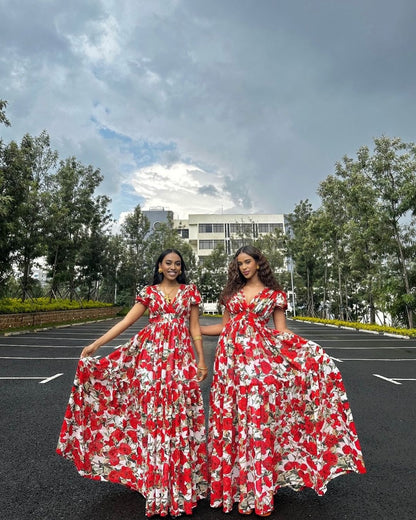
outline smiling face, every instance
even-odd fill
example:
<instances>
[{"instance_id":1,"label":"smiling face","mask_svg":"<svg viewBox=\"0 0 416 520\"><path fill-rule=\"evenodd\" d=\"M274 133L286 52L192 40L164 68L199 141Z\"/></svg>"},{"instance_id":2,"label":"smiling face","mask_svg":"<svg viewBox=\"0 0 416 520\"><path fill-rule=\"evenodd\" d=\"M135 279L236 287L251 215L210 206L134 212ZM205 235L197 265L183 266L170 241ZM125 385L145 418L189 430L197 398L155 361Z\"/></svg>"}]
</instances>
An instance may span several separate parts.
<instances>
[{"instance_id":1,"label":"smiling face","mask_svg":"<svg viewBox=\"0 0 416 520\"><path fill-rule=\"evenodd\" d=\"M245 253L240 253L237 257L237 263L239 270L243 276L247 281L251 279L255 276L257 276L257 263L255 259L249 255Z\"/></svg>"},{"instance_id":2,"label":"smiling face","mask_svg":"<svg viewBox=\"0 0 416 520\"><path fill-rule=\"evenodd\" d=\"M181 271L182 264L181 259L176 253L172 252L167 254L159 264L159 268L162 269L162 273L164 278L170 281L175 280L179 275Z\"/></svg>"}]
</instances>

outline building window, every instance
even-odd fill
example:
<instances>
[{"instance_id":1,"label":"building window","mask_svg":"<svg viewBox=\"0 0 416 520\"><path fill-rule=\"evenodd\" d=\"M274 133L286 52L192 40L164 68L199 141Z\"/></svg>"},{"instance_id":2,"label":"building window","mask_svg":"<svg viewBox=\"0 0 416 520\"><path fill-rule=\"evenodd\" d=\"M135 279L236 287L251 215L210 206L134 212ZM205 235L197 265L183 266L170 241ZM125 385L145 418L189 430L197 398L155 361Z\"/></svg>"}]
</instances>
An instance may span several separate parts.
<instances>
[{"instance_id":1,"label":"building window","mask_svg":"<svg viewBox=\"0 0 416 520\"><path fill-rule=\"evenodd\" d=\"M199 233L212 233L212 224L205 223L203 224L199 224Z\"/></svg>"},{"instance_id":2,"label":"building window","mask_svg":"<svg viewBox=\"0 0 416 520\"><path fill-rule=\"evenodd\" d=\"M189 229L181 228L176 230L179 236L184 239L189 239Z\"/></svg>"},{"instance_id":3,"label":"building window","mask_svg":"<svg viewBox=\"0 0 416 520\"><path fill-rule=\"evenodd\" d=\"M253 232L253 227L252 223L231 223L230 226L230 233L233 234L240 234L249 235L251 236Z\"/></svg>"},{"instance_id":4,"label":"building window","mask_svg":"<svg viewBox=\"0 0 416 520\"><path fill-rule=\"evenodd\" d=\"M283 224L281 223L259 223L258 225L258 229L259 233L271 233L275 231L273 230L279 229L283 231Z\"/></svg>"},{"instance_id":5,"label":"building window","mask_svg":"<svg viewBox=\"0 0 416 520\"><path fill-rule=\"evenodd\" d=\"M199 240L199 249L213 249L213 240Z\"/></svg>"},{"instance_id":6,"label":"building window","mask_svg":"<svg viewBox=\"0 0 416 520\"><path fill-rule=\"evenodd\" d=\"M216 246L220 245L224 245L224 241L222 240L199 240L199 249L202 250L202 249L207 250L211 250L215 249Z\"/></svg>"},{"instance_id":7,"label":"building window","mask_svg":"<svg viewBox=\"0 0 416 520\"><path fill-rule=\"evenodd\" d=\"M199 233L223 233L224 231L224 224L201 223L200 225L199 223Z\"/></svg>"}]
</instances>

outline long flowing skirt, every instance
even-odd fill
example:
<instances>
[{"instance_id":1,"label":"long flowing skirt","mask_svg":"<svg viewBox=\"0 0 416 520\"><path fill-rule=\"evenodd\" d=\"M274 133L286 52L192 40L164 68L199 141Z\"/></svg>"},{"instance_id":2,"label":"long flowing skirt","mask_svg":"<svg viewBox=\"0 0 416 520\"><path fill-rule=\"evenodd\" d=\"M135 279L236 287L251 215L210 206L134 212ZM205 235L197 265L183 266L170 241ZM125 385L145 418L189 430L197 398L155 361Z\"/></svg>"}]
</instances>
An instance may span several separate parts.
<instances>
[{"instance_id":1,"label":"long flowing skirt","mask_svg":"<svg viewBox=\"0 0 416 520\"><path fill-rule=\"evenodd\" d=\"M109 481L121 484L138 491L146 498L146 515L176 516L183 513L190 514L198 499L207 497L208 488L205 427L202 397L193 366L182 366L184 361L170 356L166 364L161 361L163 356L152 358L149 352L149 340L143 349L144 335L139 333L128 343L118 348L108 356L100 359L86 358L80 360L56 451L61 455L73 461L80 474L91 479Z\"/></svg>"},{"instance_id":2,"label":"long flowing skirt","mask_svg":"<svg viewBox=\"0 0 416 520\"><path fill-rule=\"evenodd\" d=\"M256 344L247 336L221 338L219 343L210 398L209 445L211 488L211 505L229 512L236 501L244 511L254 510L261 515L273 510L273 496L279 488L287 486L297 491L307 487L314 489L319 495L325 494L329 480L347 472L365 473L365 469L356 430L341 375L334 363L318 344L295 335L275 333L275 336L268 335Z\"/></svg>"}]
</instances>

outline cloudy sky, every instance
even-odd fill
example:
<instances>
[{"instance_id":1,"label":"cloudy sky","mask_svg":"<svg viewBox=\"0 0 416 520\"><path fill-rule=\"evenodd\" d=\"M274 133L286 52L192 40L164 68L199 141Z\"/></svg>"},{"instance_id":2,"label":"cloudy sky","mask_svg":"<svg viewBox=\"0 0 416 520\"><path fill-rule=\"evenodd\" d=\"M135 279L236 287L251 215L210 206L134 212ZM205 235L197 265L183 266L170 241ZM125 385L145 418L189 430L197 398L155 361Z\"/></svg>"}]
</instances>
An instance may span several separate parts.
<instances>
[{"instance_id":1,"label":"cloudy sky","mask_svg":"<svg viewBox=\"0 0 416 520\"><path fill-rule=\"evenodd\" d=\"M405 142L416 141L415 0L169 0L0 0L0 98L8 102L6 113L13 127L0 129L3 141L20 140L26 132L34 136L46 130L61 158L72 156L101 170L105 178L99 190L112 198L111 210L115 218L139 204L142 208L161 207L173 210L176 218L184 218L189 213L288 213L301 200L309 199L315 207L319 206L318 183L334 172L334 164L345 155L353 156L361 145L372 147L373 139L382 135L401 137Z\"/></svg>"}]
</instances>

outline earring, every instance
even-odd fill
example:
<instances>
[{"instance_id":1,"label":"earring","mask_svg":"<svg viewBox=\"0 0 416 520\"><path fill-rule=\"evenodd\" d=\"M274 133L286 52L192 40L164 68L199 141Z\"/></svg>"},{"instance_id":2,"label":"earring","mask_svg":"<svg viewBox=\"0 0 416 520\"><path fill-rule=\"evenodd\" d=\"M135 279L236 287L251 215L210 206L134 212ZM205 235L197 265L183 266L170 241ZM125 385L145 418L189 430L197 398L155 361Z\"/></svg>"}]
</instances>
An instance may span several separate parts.
<instances>
[{"instance_id":1,"label":"earring","mask_svg":"<svg viewBox=\"0 0 416 520\"><path fill-rule=\"evenodd\" d=\"M183 274L182 273L181 269L179 272L179 275Z\"/></svg>"},{"instance_id":2,"label":"earring","mask_svg":"<svg viewBox=\"0 0 416 520\"><path fill-rule=\"evenodd\" d=\"M257 265L256 269L259 270L259 265Z\"/></svg>"},{"instance_id":3,"label":"earring","mask_svg":"<svg viewBox=\"0 0 416 520\"><path fill-rule=\"evenodd\" d=\"M161 274L163 272L162 268L159 267L158 272Z\"/></svg>"}]
</instances>

